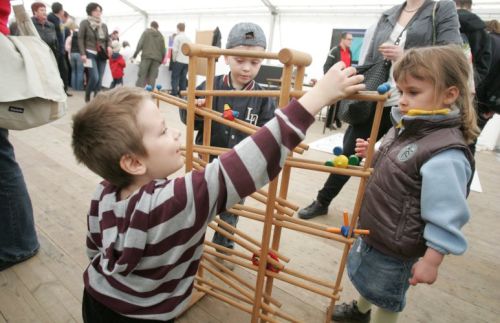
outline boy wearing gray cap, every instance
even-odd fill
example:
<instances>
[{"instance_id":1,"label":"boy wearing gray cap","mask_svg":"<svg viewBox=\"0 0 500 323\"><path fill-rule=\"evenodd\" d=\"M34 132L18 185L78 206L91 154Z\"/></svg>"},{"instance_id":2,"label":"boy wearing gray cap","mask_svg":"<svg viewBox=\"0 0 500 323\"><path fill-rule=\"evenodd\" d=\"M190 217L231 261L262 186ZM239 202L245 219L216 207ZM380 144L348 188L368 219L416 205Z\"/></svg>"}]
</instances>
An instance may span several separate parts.
<instances>
[{"instance_id":1,"label":"boy wearing gray cap","mask_svg":"<svg viewBox=\"0 0 500 323\"><path fill-rule=\"evenodd\" d=\"M213 97L213 110L223 112L226 105L235 112L234 117L261 127L273 117L276 106L274 98L266 97ZM254 81L261 67L262 59L228 56L223 57L230 70L228 74L216 76L214 80L214 90L243 90L247 91L262 90L261 86ZM226 44L227 49L249 50L256 51L266 51L266 37L261 27L253 23L244 22L234 25L230 32ZM247 136L246 134L219 123L212 123L211 132L211 145L217 147L232 148ZM234 242L215 231L212 242L231 249L234 249ZM203 144L203 117L195 119L195 130L198 130L195 142L199 145ZM235 227L239 217L229 212L223 212L218 215L224 221ZM186 124L186 110L180 110L181 120ZM197 99L196 106L204 106L205 98ZM232 263L221 261L229 270L234 268ZM201 90L205 90L205 81L197 87Z\"/></svg>"}]
</instances>

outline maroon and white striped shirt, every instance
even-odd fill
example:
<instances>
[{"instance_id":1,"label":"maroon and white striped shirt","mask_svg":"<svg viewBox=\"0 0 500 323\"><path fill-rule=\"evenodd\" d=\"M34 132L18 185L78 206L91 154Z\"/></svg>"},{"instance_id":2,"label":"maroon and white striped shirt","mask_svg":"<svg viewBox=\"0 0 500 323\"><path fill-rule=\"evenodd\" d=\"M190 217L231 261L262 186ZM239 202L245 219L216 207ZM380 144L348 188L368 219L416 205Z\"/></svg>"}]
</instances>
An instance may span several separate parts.
<instances>
[{"instance_id":1,"label":"maroon and white striped shirt","mask_svg":"<svg viewBox=\"0 0 500 323\"><path fill-rule=\"evenodd\" d=\"M117 200L117 188L105 181L99 185L92 200L88 218L87 250L91 263L84 273L85 288L92 297L113 311L132 318L167 320L174 318L189 304L194 279L203 250L203 244L207 226L215 215L237 203L242 198L252 193L278 175L288 154L304 137L306 130L315 119L296 101L292 101L286 108L276 111L276 116L257 132L211 163L202 171L194 171L173 180L155 180L142 187L125 200Z\"/></svg>"}]
</instances>

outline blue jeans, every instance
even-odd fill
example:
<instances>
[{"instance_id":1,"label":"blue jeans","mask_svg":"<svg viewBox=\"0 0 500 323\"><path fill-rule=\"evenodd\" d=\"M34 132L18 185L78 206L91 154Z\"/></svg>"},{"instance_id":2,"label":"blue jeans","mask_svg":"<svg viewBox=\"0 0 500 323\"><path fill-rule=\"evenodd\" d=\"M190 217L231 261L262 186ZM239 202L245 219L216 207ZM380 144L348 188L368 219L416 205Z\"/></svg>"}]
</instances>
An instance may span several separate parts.
<instances>
[{"instance_id":1,"label":"blue jeans","mask_svg":"<svg viewBox=\"0 0 500 323\"><path fill-rule=\"evenodd\" d=\"M171 91L171 95L175 96L179 96L180 95L180 91L182 91L186 90L187 86L187 80L188 64L181 63L177 62L174 62L172 66L171 81L172 90Z\"/></svg>"},{"instance_id":2,"label":"blue jeans","mask_svg":"<svg viewBox=\"0 0 500 323\"><path fill-rule=\"evenodd\" d=\"M72 70L71 77L71 87L75 90L76 90L80 91L84 89L83 84L83 75L84 69L80 53L74 52L73 51L70 55L70 62Z\"/></svg>"},{"instance_id":3,"label":"blue jeans","mask_svg":"<svg viewBox=\"0 0 500 323\"><path fill-rule=\"evenodd\" d=\"M101 89L102 85L102 80L105 69L106 63L108 61L100 59L95 55L91 53L87 52L87 59L90 59L92 62L92 68L89 69L89 80L86 89L85 94L86 92L86 97L90 98L91 91L92 93L93 91L95 96Z\"/></svg>"},{"instance_id":4,"label":"blue jeans","mask_svg":"<svg viewBox=\"0 0 500 323\"><path fill-rule=\"evenodd\" d=\"M234 249L234 241L225 237L217 232L215 232L213 237L212 240L213 243L232 249ZM229 212L226 211L219 214L219 218L223 221L231 225L236 228L239 218L238 216ZM245 199L241 199L243 200L240 200L239 204L244 204Z\"/></svg>"},{"instance_id":5,"label":"blue jeans","mask_svg":"<svg viewBox=\"0 0 500 323\"><path fill-rule=\"evenodd\" d=\"M14 150L11 144L8 140L8 130L0 128L0 267L6 262L19 262L30 257L37 252L39 245L35 229L32 206L31 202L21 170L15 159Z\"/></svg>"},{"instance_id":6,"label":"blue jeans","mask_svg":"<svg viewBox=\"0 0 500 323\"><path fill-rule=\"evenodd\" d=\"M399 259L383 254L376 249L368 245L359 237L353 245L349 253L347 263L347 271L350 279L354 286L361 295L372 304L391 312L400 312L404 309L406 302L406 293L409 287L409 279L411 276L411 270L413 265L419 258L414 258L406 260Z\"/></svg>"}]
</instances>

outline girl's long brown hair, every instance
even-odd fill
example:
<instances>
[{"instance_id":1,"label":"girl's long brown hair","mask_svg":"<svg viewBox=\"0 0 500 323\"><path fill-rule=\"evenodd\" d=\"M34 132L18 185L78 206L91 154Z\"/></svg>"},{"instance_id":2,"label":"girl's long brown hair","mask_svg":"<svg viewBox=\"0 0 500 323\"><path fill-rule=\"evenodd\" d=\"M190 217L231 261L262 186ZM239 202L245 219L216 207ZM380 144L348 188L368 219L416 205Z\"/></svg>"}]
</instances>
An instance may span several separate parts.
<instances>
[{"instance_id":1,"label":"girl's long brown hair","mask_svg":"<svg viewBox=\"0 0 500 323\"><path fill-rule=\"evenodd\" d=\"M406 76L411 76L417 79L431 81L434 85L436 94L452 86L458 87L459 95L455 103L460 111L462 122L461 128L465 141L469 144L473 142L477 137L480 131L477 125L477 118L469 85L469 75L471 72L471 68L461 47L454 45L449 45L445 46L435 46L409 49L405 54L394 66L394 78L397 82L405 79Z\"/></svg>"}]
</instances>

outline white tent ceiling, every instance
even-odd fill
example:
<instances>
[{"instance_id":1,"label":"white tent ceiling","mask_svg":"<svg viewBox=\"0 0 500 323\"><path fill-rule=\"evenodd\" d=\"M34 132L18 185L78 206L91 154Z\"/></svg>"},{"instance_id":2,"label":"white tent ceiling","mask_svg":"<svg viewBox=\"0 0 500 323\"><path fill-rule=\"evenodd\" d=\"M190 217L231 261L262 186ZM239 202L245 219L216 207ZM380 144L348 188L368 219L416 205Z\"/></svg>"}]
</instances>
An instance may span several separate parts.
<instances>
[{"instance_id":1,"label":"white tent ceiling","mask_svg":"<svg viewBox=\"0 0 500 323\"><path fill-rule=\"evenodd\" d=\"M212 30L218 26L222 33L222 44L225 45L225 37L234 24L243 21L251 21L260 25L264 30L268 38L268 51L277 51L285 46L310 53L313 57L313 64L306 70L310 77L317 77L322 74L322 65L329 47L332 29L365 29L376 22L382 11L402 2L401 0L232 0L86 0L55 0L62 3L66 11L78 20L86 17L85 7L92 1L99 3L103 9L103 18L110 29L119 29L122 40L129 40L133 47L143 31L153 19L160 24L160 31L167 35L175 31L175 27L178 22L186 22L186 32L193 41L196 30ZM500 0L473 0L473 11L485 20L494 19L500 20ZM23 2L28 11L32 1L15 0L13 3ZM38 0L47 4L49 11L52 1Z\"/></svg>"}]
</instances>

